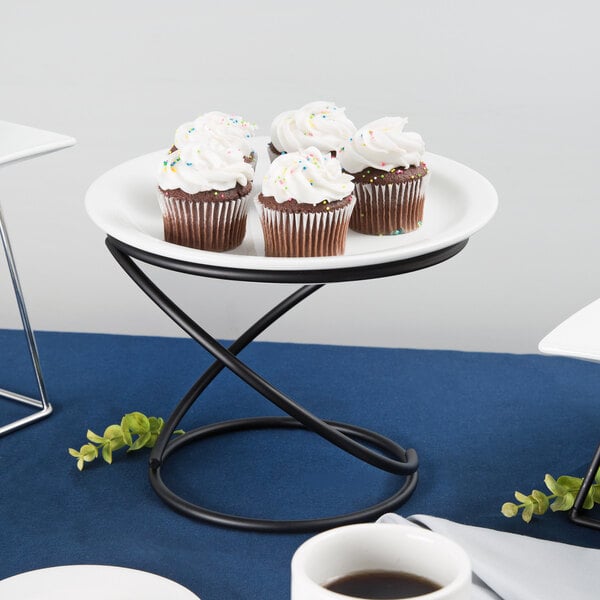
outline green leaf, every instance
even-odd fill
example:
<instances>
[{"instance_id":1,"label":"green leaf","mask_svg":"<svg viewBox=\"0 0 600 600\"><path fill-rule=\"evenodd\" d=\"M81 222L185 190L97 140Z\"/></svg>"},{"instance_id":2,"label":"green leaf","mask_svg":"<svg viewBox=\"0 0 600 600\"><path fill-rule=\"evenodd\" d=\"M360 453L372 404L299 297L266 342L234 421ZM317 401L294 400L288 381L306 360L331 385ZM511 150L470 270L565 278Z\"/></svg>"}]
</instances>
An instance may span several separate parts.
<instances>
[{"instance_id":1,"label":"green leaf","mask_svg":"<svg viewBox=\"0 0 600 600\"><path fill-rule=\"evenodd\" d=\"M128 451L135 451L140 449L144 447L146 444L151 438L151 433L149 432L139 436L134 442Z\"/></svg>"},{"instance_id":2,"label":"green leaf","mask_svg":"<svg viewBox=\"0 0 600 600\"><path fill-rule=\"evenodd\" d=\"M146 447L151 448L154 444L155 439L157 439L153 436L155 435L150 432L147 432L143 437L144 440L143 447Z\"/></svg>"},{"instance_id":3,"label":"green leaf","mask_svg":"<svg viewBox=\"0 0 600 600\"><path fill-rule=\"evenodd\" d=\"M133 442L132 439L131 432L128 425L128 415L125 415L122 419L120 425L124 442L126 445L131 446Z\"/></svg>"},{"instance_id":4,"label":"green leaf","mask_svg":"<svg viewBox=\"0 0 600 600\"><path fill-rule=\"evenodd\" d=\"M126 423L127 427L131 430L132 433L140 435L146 433L150 431L150 426L149 419L143 414L139 412L133 412L125 415Z\"/></svg>"},{"instance_id":5,"label":"green leaf","mask_svg":"<svg viewBox=\"0 0 600 600\"><path fill-rule=\"evenodd\" d=\"M557 480L557 484L562 487L569 491L578 491L581 487L583 479L575 477L569 476L560 476Z\"/></svg>"},{"instance_id":6,"label":"green leaf","mask_svg":"<svg viewBox=\"0 0 600 600\"><path fill-rule=\"evenodd\" d=\"M77 468L82 471L86 462L90 462L97 458L100 450L104 461L111 464L114 452L125 446L129 446L128 452L154 446L158 437L164 426L164 419L160 417L146 417L143 413L135 411L124 415L121 420L120 424L109 425L104 431L104 436L100 436L88 429L86 434L89 443L83 445L79 450L68 448L69 454L77 459ZM184 430L176 430L174 434L183 434Z\"/></svg>"},{"instance_id":7,"label":"green leaf","mask_svg":"<svg viewBox=\"0 0 600 600\"><path fill-rule=\"evenodd\" d=\"M519 510L516 504L515 504L511 502L507 502L502 505L501 513L506 517L513 517L517 515Z\"/></svg>"},{"instance_id":8,"label":"green leaf","mask_svg":"<svg viewBox=\"0 0 600 600\"><path fill-rule=\"evenodd\" d=\"M77 468L81 471L83 470L85 462L91 462L97 457L98 453L96 446L92 444L86 444L81 447L79 451L70 448L69 451L70 454L78 459L77 464Z\"/></svg>"},{"instance_id":9,"label":"green leaf","mask_svg":"<svg viewBox=\"0 0 600 600\"><path fill-rule=\"evenodd\" d=\"M161 431L164 425L164 421L162 418L150 417L148 419L150 428L150 432L157 434L159 434Z\"/></svg>"},{"instance_id":10,"label":"green leaf","mask_svg":"<svg viewBox=\"0 0 600 600\"><path fill-rule=\"evenodd\" d=\"M90 462L94 460L98 456L98 452L97 447L92 444L84 444L80 449L80 455L82 459L86 462Z\"/></svg>"},{"instance_id":11,"label":"green leaf","mask_svg":"<svg viewBox=\"0 0 600 600\"><path fill-rule=\"evenodd\" d=\"M101 437L96 434L92 431L88 429L86 438L91 442L98 444L103 444L105 440Z\"/></svg>"},{"instance_id":12,"label":"green leaf","mask_svg":"<svg viewBox=\"0 0 600 600\"><path fill-rule=\"evenodd\" d=\"M550 505L550 509L554 512L559 511L566 511L571 509L574 503L575 496L572 492L568 492L562 496L558 496L554 502Z\"/></svg>"},{"instance_id":13,"label":"green leaf","mask_svg":"<svg viewBox=\"0 0 600 600\"><path fill-rule=\"evenodd\" d=\"M120 425L116 424L112 424L107 427L104 432L104 438L109 439L122 438L123 433Z\"/></svg>"},{"instance_id":14,"label":"green leaf","mask_svg":"<svg viewBox=\"0 0 600 600\"><path fill-rule=\"evenodd\" d=\"M105 430L104 434L104 438L110 441L111 451L117 450L125 446L125 442L121 426L117 425L111 425Z\"/></svg>"},{"instance_id":15,"label":"green leaf","mask_svg":"<svg viewBox=\"0 0 600 600\"><path fill-rule=\"evenodd\" d=\"M117 438L110 440L111 451L115 451L118 450L126 445L125 442L122 437L117 439Z\"/></svg>"},{"instance_id":16,"label":"green leaf","mask_svg":"<svg viewBox=\"0 0 600 600\"><path fill-rule=\"evenodd\" d=\"M594 507L594 490L590 487L587 494L583 504L583 508L588 510Z\"/></svg>"},{"instance_id":17,"label":"green leaf","mask_svg":"<svg viewBox=\"0 0 600 600\"><path fill-rule=\"evenodd\" d=\"M109 464L112 464L112 451L111 442L109 442L102 447L102 456L105 461Z\"/></svg>"},{"instance_id":18,"label":"green leaf","mask_svg":"<svg viewBox=\"0 0 600 600\"><path fill-rule=\"evenodd\" d=\"M531 496L534 501L534 506L533 510L534 514L540 515L544 514L547 510L549 506L549 499L545 494L538 490L533 490Z\"/></svg>"},{"instance_id":19,"label":"green leaf","mask_svg":"<svg viewBox=\"0 0 600 600\"><path fill-rule=\"evenodd\" d=\"M545 474L544 482L548 489L554 494L560 496L564 494L566 490L563 490L562 488L550 474Z\"/></svg>"},{"instance_id":20,"label":"green leaf","mask_svg":"<svg viewBox=\"0 0 600 600\"><path fill-rule=\"evenodd\" d=\"M517 505L509 502L502 506L502 514L508 517L515 516L522 507L523 511L522 516L524 521L530 522L534 514L539 515L543 514L550 508L553 512L570 510L574 505L576 498L580 491L583 483L583 478L565 475L559 477L555 480L549 473L544 476L544 482L551 494L549 495L534 489L529 496L517 491L514 497L521 503ZM593 508L595 504L600 504L600 467L595 474L595 483L591 485L585 498L582 507L587 510Z\"/></svg>"}]
</instances>

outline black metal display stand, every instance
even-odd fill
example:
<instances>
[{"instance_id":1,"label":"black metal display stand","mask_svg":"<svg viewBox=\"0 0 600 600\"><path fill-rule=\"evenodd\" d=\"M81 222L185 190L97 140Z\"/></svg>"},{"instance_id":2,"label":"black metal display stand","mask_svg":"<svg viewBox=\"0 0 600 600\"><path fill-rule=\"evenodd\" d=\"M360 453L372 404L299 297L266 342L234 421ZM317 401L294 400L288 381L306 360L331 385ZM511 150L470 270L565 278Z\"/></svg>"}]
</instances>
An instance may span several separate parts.
<instances>
[{"instance_id":1,"label":"black metal display stand","mask_svg":"<svg viewBox=\"0 0 600 600\"><path fill-rule=\"evenodd\" d=\"M107 236L106 244L113 257L137 285L177 324L192 338L214 356L216 360L184 396L168 419L151 453L149 473L151 485L164 502L185 515L225 526L258 531L281 532L309 532L361 521L371 520L399 506L409 498L417 483L418 456L415 450L403 448L391 440L375 432L353 425L320 419L289 398L242 362L237 356L246 346L284 314L327 283L364 280L411 272L429 267L451 258L464 248L468 239L439 250L412 258L373 265L334 269L302 270L241 269L186 262L150 253ZM278 520L250 518L213 511L194 504L173 493L163 481L162 474L169 456L186 445L219 434L239 431L274 428L300 428L314 432L351 455L379 469L402 477L402 485L396 493L387 499L366 509L333 517L297 520ZM133 259L169 270L207 277L241 281L304 284L300 288L264 315L227 348L221 344L185 313L150 280ZM194 429L172 439L173 431L199 396L225 367L290 416L286 417L256 417L225 421ZM369 448L365 443L378 448L381 452Z\"/></svg>"},{"instance_id":2,"label":"black metal display stand","mask_svg":"<svg viewBox=\"0 0 600 600\"><path fill-rule=\"evenodd\" d=\"M582 514L583 506L588 493L595 481L596 473L600 467L600 446L598 446L588 470L583 480L582 485L577 495L572 508L569 513L570 520L578 524L600 530L600 520Z\"/></svg>"}]
</instances>

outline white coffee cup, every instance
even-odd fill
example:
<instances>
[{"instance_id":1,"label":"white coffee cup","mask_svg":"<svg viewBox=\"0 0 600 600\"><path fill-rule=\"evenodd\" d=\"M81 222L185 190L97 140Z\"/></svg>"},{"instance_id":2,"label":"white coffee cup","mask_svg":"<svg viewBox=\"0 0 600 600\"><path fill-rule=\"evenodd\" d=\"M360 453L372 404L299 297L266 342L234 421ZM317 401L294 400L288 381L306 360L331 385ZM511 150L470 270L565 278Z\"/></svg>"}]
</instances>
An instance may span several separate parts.
<instances>
[{"instance_id":1,"label":"white coffee cup","mask_svg":"<svg viewBox=\"0 0 600 600\"><path fill-rule=\"evenodd\" d=\"M415 600L469 600L471 585L471 567L469 558L462 548L450 540L438 534L415 526L377 523L369 523L344 526L326 531L307 540L296 550L291 563L291 600L340 600L351 597L336 593L323 587L335 579L359 572L377 571L404 572L433 581L442 588L423 595L415 596Z\"/></svg>"}]
</instances>

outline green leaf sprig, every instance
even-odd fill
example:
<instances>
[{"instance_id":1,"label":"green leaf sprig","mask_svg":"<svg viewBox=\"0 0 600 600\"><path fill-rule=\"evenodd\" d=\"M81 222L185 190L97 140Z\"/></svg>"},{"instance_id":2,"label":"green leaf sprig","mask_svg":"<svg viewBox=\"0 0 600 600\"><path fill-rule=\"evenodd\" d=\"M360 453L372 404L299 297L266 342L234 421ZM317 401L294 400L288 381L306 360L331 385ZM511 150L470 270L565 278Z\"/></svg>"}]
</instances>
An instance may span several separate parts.
<instances>
[{"instance_id":1,"label":"green leaf sprig","mask_svg":"<svg viewBox=\"0 0 600 600\"><path fill-rule=\"evenodd\" d=\"M164 420L159 417L148 417L140 412L134 412L124 415L119 424L109 425L104 431L103 437L88 429L87 434L88 443L82 445L79 450L68 448L69 454L77 459L77 467L81 472L85 464L94 461L100 454L106 463L112 464L113 452L127 446L127 452L153 447L164 426ZM182 434L184 430L176 430L174 434Z\"/></svg>"},{"instance_id":2,"label":"green leaf sprig","mask_svg":"<svg viewBox=\"0 0 600 600\"><path fill-rule=\"evenodd\" d=\"M571 510L583 482L583 478L568 476L561 476L555 480L551 475L546 474L544 482L551 494L547 494L535 489L528 495L515 491L515 497L519 504L507 502L502 505L501 512L505 517L514 517L522 510L521 516L524 521L529 523L534 515L542 515L549 509L554 512ZM583 509L591 509L596 504L600 504L600 468L595 475L594 484L592 484L583 504Z\"/></svg>"}]
</instances>

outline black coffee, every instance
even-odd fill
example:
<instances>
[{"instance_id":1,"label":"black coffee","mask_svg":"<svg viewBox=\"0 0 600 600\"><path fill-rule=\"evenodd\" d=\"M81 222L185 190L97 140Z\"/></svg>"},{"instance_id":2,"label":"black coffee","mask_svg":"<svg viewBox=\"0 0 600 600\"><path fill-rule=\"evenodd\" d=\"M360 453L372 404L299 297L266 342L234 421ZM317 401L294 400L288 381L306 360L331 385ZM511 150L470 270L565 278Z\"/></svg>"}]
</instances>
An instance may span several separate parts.
<instances>
[{"instance_id":1,"label":"black coffee","mask_svg":"<svg viewBox=\"0 0 600 600\"><path fill-rule=\"evenodd\" d=\"M323 587L337 593L352 597L376 600L397 600L426 594L441 589L440 585L428 579L408 573L388 571L364 571L350 574L336 579Z\"/></svg>"}]
</instances>

